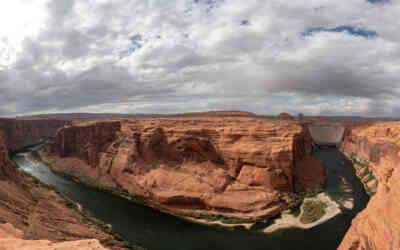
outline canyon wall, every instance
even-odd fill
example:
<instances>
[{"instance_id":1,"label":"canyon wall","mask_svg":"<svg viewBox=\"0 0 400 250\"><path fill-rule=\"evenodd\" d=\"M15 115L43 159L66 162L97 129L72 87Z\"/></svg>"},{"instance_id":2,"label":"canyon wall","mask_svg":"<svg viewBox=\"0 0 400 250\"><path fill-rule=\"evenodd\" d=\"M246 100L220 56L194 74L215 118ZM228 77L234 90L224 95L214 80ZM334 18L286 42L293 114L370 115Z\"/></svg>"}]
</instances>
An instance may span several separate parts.
<instances>
[{"instance_id":1,"label":"canyon wall","mask_svg":"<svg viewBox=\"0 0 400 250\"><path fill-rule=\"evenodd\" d=\"M353 219L351 227L340 245L339 249L343 250L347 249L356 250L368 249L373 250L383 250L400 249L400 186L400 122L379 122L361 126L352 126L346 130L344 141L341 146L341 150L350 158L367 165L370 170L376 178L379 184L375 195L373 195L366 208Z\"/></svg>"},{"instance_id":2,"label":"canyon wall","mask_svg":"<svg viewBox=\"0 0 400 250\"><path fill-rule=\"evenodd\" d=\"M67 126L59 130L56 137L41 157L51 163L53 170L70 175L93 184L121 190L132 195L141 197L148 204L162 210L175 213L192 213L221 214L227 216L246 218L267 218L280 212L289 202L287 194L297 189L306 190L314 190L320 188L324 181L325 173L322 164L311 157L312 145L308 130L298 123L287 121L270 121L254 118L229 117L225 118L206 117L188 118L128 119L115 121L91 122ZM312 169L312 171L300 171L296 168Z\"/></svg>"},{"instance_id":3,"label":"canyon wall","mask_svg":"<svg viewBox=\"0 0 400 250\"><path fill-rule=\"evenodd\" d=\"M5 133L0 129L0 249L4 250L29 249L45 250L56 249L99 250L106 249L101 246L99 242L110 249L119 250L125 249L125 243L102 229L87 217L84 217L73 202L60 196L50 188L40 183L32 177L17 170L15 163L9 157L9 150L7 146ZM35 137L27 134L28 142ZM17 145L12 142L11 145Z\"/></svg>"},{"instance_id":4,"label":"canyon wall","mask_svg":"<svg viewBox=\"0 0 400 250\"><path fill-rule=\"evenodd\" d=\"M46 137L51 137L55 135L58 128L62 127L67 124L71 123L70 121L57 119L42 119L32 120L14 119L0 118L0 130L2 130L5 138L6 146L12 151L19 149L25 146L37 143Z\"/></svg>"},{"instance_id":5,"label":"canyon wall","mask_svg":"<svg viewBox=\"0 0 400 250\"><path fill-rule=\"evenodd\" d=\"M0 130L0 180L5 180L9 181L18 182L21 180L21 176L19 174L14 162L10 160L9 155L9 151L6 145L5 138L4 134L2 130Z\"/></svg>"}]
</instances>

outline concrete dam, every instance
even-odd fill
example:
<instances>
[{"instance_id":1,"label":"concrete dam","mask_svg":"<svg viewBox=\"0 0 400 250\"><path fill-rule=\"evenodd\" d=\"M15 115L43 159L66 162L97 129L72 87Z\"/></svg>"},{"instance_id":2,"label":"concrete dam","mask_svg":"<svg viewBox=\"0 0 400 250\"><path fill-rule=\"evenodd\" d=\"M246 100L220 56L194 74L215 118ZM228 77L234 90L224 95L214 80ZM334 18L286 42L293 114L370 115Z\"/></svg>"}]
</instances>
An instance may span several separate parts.
<instances>
[{"instance_id":1,"label":"concrete dam","mask_svg":"<svg viewBox=\"0 0 400 250\"><path fill-rule=\"evenodd\" d=\"M320 146L338 146L341 142L342 141L345 129L342 125L334 123L316 123L308 126L309 130L309 131L315 143Z\"/></svg>"}]
</instances>

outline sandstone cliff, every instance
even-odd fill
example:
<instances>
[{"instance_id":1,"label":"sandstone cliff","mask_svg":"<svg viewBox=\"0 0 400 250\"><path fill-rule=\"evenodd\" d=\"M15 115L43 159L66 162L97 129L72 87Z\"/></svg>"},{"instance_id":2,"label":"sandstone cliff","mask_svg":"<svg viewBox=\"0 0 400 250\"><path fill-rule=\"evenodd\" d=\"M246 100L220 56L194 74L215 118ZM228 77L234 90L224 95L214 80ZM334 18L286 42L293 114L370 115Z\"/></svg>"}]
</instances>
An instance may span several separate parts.
<instances>
[{"instance_id":1,"label":"sandstone cliff","mask_svg":"<svg viewBox=\"0 0 400 250\"><path fill-rule=\"evenodd\" d=\"M0 130L2 130L4 134L6 145L8 149L12 151L23 147L29 145L37 143L46 137L50 137L55 135L58 128L70 123L71 122L66 120L52 119L24 120L20 119L8 119L0 118Z\"/></svg>"},{"instance_id":2,"label":"sandstone cliff","mask_svg":"<svg viewBox=\"0 0 400 250\"><path fill-rule=\"evenodd\" d=\"M5 140L2 131L0 130L0 250L38 249L42 250L53 249L104 249L99 244L98 240L105 246L117 250L123 249L124 243L109 234L104 232L90 220L82 216L80 212L73 208L74 204L70 201L60 196L51 189L46 186L39 183L33 178L18 171L15 165L9 158L9 151L5 144ZM10 223L19 229L15 229L11 224L1 225L4 223ZM98 239L96 240L81 240L83 239Z\"/></svg>"},{"instance_id":3,"label":"sandstone cliff","mask_svg":"<svg viewBox=\"0 0 400 250\"><path fill-rule=\"evenodd\" d=\"M306 129L294 122L282 121L273 122L254 118L210 118L185 118L131 119L115 121L82 123L60 129L53 143L47 147L47 154L43 155L46 160L52 162L53 169L77 177L86 182L89 176L92 183L128 191L132 195L140 195L150 205L162 210L173 212L219 214L227 216L246 218L264 218L277 214L286 206L287 198L286 193L295 191L295 187L304 190L320 188L324 180L324 169L319 161L309 159L312 150L311 139ZM297 171L296 166L313 169L317 171ZM321 176L315 177L316 181L310 181L317 173ZM309 164L301 164L304 159Z\"/></svg>"},{"instance_id":4,"label":"sandstone cliff","mask_svg":"<svg viewBox=\"0 0 400 250\"><path fill-rule=\"evenodd\" d=\"M289 114L284 112L285 113L281 113L278 115L278 119L285 120L295 120L295 118Z\"/></svg>"},{"instance_id":5,"label":"sandstone cliff","mask_svg":"<svg viewBox=\"0 0 400 250\"><path fill-rule=\"evenodd\" d=\"M344 142L342 145L342 151L350 157L356 158L361 162L367 165L376 178L379 185L377 189L377 193L373 196L368 204L367 208L357 215L339 248L342 250L346 249L357 250L367 249L376 250L383 250L400 249L400 210L398 209L400 205L400 170L399 166L400 160L400 122L380 122L362 126L353 126L346 131ZM372 185L375 185L374 180L372 180Z\"/></svg>"},{"instance_id":6,"label":"sandstone cliff","mask_svg":"<svg viewBox=\"0 0 400 250\"><path fill-rule=\"evenodd\" d=\"M19 181L19 175L15 165L14 162L11 161L9 157L9 151L5 144L4 135L3 131L0 130L0 180Z\"/></svg>"}]
</instances>

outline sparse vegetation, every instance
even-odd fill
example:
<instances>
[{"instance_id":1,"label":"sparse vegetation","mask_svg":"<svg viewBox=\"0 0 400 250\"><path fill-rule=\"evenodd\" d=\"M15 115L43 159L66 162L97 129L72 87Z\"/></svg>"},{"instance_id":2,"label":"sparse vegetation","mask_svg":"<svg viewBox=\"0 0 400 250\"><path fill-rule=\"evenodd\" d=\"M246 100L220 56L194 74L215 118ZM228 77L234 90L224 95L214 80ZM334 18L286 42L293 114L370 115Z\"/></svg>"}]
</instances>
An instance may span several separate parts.
<instances>
[{"instance_id":1,"label":"sparse vegetation","mask_svg":"<svg viewBox=\"0 0 400 250\"><path fill-rule=\"evenodd\" d=\"M181 214L176 214L176 216L181 217L188 217L196 219L200 219L210 221L210 222L219 221L225 224L243 224L254 223L258 221L254 219L239 218L235 217L231 217L218 214L203 214L197 213L199 214L187 213L179 213Z\"/></svg>"},{"instance_id":2,"label":"sparse vegetation","mask_svg":"<svg viewBox=\"0 0 400 250\"><path fill-rule=\"evenodd\" d=\"M292 193L288 194L288 195L291 200L292 201L288 204L288 208L290 211L290 213L296 217L300 215L301 211L300 209L303 202L305 198L310 198L314 197L320 193L315 191L313 192L308 192Z\"/></svg>"},{"instance_id":3,"label":"sparse vegetation","mask_svg":"<svg viewBox=\"0 0 400 250\"><path fill-rule=\"evenodd\" d=\"M356 171L356 174L363 184L364 188L365 189L367 194L371 197L375 194L379 183L376 178L374 173L370 167L370 162L359 157L353 152L350 154L350 158L355 167ZM372 186L372 187L367 184L372 181L376 179L376 184Z\"/></svg>"},{"instance_id":4,"label":"sparse vegetation","mask_svg":"<svg viewBox=\"0 0 400 250\"><path fill-rule=\"evenodd\" d=\"M376 178L375 177L373 174L370 174L365 181L365 183L368 183Z\"/></svg>"},{"instance_id":5,"label":"sparse vegetation","mask_svg":"<svg viewBox=\"0 0 400 250\"><path fill-rule=\"evenodd\" d=\"M306 201L303 205L303 212L301 216L300 221L305 224L313 223L321 218L322 218L325 213L325 209L327 206L324 202L318 201Z\"/></svg>"}]
</instances>

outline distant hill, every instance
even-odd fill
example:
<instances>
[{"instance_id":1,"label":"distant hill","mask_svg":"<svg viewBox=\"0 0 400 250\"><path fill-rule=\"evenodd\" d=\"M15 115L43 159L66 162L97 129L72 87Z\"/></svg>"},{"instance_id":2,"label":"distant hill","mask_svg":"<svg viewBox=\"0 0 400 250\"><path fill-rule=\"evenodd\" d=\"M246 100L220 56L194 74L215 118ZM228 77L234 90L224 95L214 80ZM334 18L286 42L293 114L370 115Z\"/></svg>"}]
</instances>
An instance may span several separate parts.
<instances>
[{"instance_id":1,"label":"distant hill","mask_svg":"<svg viewBox=\"0 0 400 250\"><path fill-rule=\"evenodd\" d=\"M372 117L354 116L310 116L310 118L325 119L329 119L345 121L374 121L372 120L378 121L396 121L400 120L400 118L388 117Z\"/></svg>"},{"instance_id":2,"label":"distant hill","mask_svg":"<svg viewBox=\"0 0 400 250\"><path fill-rule=\"evenodd\" d=\"M251 112L241 111L209 111L207 112L194 112L188 113L166 114L132 114L110 113L62 113L44 114L21 116L17 117L17 119L96 119L119 118L131 118L135 117L139 118L162 117L189 117L193 116L198 117L198 116L211 117L225 117L229 116L242 117L252 117L257 115Z\"/></svg>"},{"instance_id":3,"label":"distant hill","mask_svg":"<svg viewBox=\"0 0 400 250\"><path fill-rule=\"evenodd\" d=\"M155 117L153 118L168 117L257 117L255 116L262 117L268 119L277 119L277 115L258 115L252 112L232 110L226 111L218 111L196 112L185 113L167 114L144 114L140 113L136 114L107 113L63 113L43 114L22 116L18 116L17 119L90 119L135 118L133 117L142 118L148 118ZM309 120L331 120L354 121L370 121L374 120L389 121L400 121L400 118L388 117L373 117L351 116L304 116L304 119ZM296 119L299 117L294 117L290 119Z\"/></svg>"},{"instance_id":4,"label":"distant hill","mask_svg":"<svg viewBox=\"0 0 400 250\"><path fill-rule=\"evenodd\" d=\"M20 116L16 118L19 119L88 119L109 118L120 118L141 117L162 117L166 115L156 114L131 114L109 113L54 113L52 114L42 114L34 115Z\"/></svg>"},{"instance_id":5,"label":"distant hill","mask_svg":"<svg viewBox=\"0 0 400 250\"><path fill-rule=\"evenodd\" d=\"M229 111L217 111L197 112L184 113L176 114L172 114L166 116L168 117L216 117L254 117L258 116L254 113L245 111L227 110Z\"/></svg>"}]
</instances>

